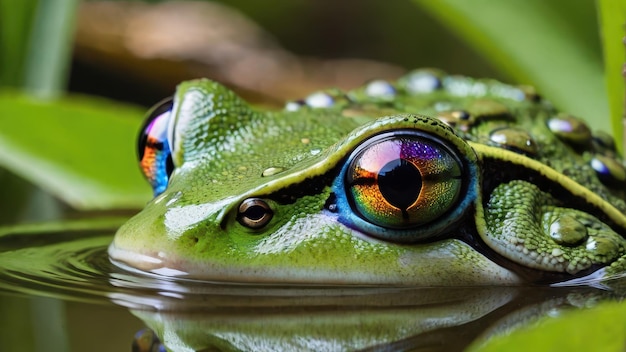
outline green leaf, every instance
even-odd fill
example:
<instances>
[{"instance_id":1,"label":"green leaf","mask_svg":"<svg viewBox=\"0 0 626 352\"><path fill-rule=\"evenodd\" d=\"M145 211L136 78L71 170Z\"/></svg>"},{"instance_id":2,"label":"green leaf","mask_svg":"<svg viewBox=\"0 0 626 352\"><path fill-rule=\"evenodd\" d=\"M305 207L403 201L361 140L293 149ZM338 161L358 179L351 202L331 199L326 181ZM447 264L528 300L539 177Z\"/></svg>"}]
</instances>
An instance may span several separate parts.
<instances>
[{"instance_id":1,"label":"green leaf","mask_svg":"<svg viewBox=\"0 0 626 352\"><path fill-rule=\"evenodd\" d=\"M29 92L41 97L52 97L57 96L65 90L72 46L75 16L78 0L42 0L38 2L30 38L25 70L25 85Z\"/></svg>"},{"instance_id":2,"label":"green leaf","mask_svg":"<svg viewBox=\"0 0 626 352\"><path fill-rule=\"evenodd\" d=\"M526 326L507 335L496 336L485 342L479 342L469 347L468 351L531 351L535 352L544 351L624 351L626 344L626 303L606 302L593 308L566 312L562 316L541 318L537 323Z\"/></svg>"},{"instance_id":3,"label":"green leaf","mask_svg":"<svg viewBox=\"0 0 626 352\"><path fill-rule=\"evenodd\" d=\"M87 210L99 209L142 208L150 197L149 186L143 180L137 166L135 143L144 109L98 99L83 97L65 98L57 101L41 102L18 94L3 92L0 96L0 106L4 107L0 118L0 165L35 184L78 209Z\"/></svg>"},{"instance_id":4,"label":"green leaf","mask_svg":"<svg viewBox=\"0 0 626 352\"><path fill-rule=\"evenodd\" d=\"M113 234L115 230L128 220L128 216L117 216L111 217L98 216L94 217L84 217L77 219L40 222L12 225L4 226L0 226L0 239L6 240L7 237L15 236L16 237L31 237L31 241L35 241L37 237L42 237L49 234L57 236L61 233L67 233L77 231L94 231L109 232Z\"/></svg>"},{"instance_id":5,"label":"green leaf","mask_svg":"<svg viewBox=\"0 0 626 352\"><path fill-rule=\"evenodd\" d=\"M606 93L603 78L603 66L598 42L594 3L590 1L552 0L518 0L504 1L482 0L441 0L437 1L423 0L413 0L438 18L480 52L495 65L520 83L531 84L558 107L586 119L596 129L611 131Z\"/></svg>"},{"instance_id":6,"label":"green leaf","mask_svg":"<svg viewBox=\"0 0 626 352\"><path fill-rule=\"evenodd\" d=\"M604 55L606 87L607 87L611 116L611 122L616 140L623 140L623 118L626 116L624 111L626 102L625 87L624 77L622 73L626 58L623 40L625 35L626 17L626 0L599 0L598 4ZM623 145L621 150L626 150Z\"/></svg>"},{"instance_id":7,"label":"green leaf","mask_svg":"<svg viewBox=\"0 0 626 352\"><path fill-rule=\"evenodd\" d=\"M20 86L23 82L23 66L25 60L31 21L37 1L35 0L23 0L19 1L11 0L0 0L0 85L16 87Z\"/></svg>"}]
</instances>

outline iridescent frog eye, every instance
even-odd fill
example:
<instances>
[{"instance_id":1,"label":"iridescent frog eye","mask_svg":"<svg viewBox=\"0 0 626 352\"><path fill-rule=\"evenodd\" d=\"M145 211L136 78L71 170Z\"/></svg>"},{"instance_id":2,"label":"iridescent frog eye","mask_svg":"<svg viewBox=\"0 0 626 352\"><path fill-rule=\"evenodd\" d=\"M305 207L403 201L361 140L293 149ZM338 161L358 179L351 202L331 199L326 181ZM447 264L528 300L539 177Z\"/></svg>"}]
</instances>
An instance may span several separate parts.
<instances>
[{"instance_id":1,"label":"iridescent frog eye","mask_svg":"<svg viewBox=\"0 0 626 352\"><path fill-rule=\"evenodd\" d=\"M384 228L397 229L417 228L439 218L457 202L462 188L462 166L452 150L434 137L417 131L399 131L376 136L357 148L351 157L345 176L346 193L355 212L363 219L373 224Z\"/></svg>"},{"instance_id":2,"label":"iridescent frog eye","mask_svg":"<svg viewBox=\"0 0 626 352\"><path fill-rule=\"evenodd\" d=\"M171 97L156 105L149 113L147 118L140 132L138 139L138 157L141 169L144 175L152 187L155 196L163 192L167 186L169 178L174 168L171 156L171 150L168 135L168 126L170 121L171 111L173 103Z\"/></svg>"}]
</instances>

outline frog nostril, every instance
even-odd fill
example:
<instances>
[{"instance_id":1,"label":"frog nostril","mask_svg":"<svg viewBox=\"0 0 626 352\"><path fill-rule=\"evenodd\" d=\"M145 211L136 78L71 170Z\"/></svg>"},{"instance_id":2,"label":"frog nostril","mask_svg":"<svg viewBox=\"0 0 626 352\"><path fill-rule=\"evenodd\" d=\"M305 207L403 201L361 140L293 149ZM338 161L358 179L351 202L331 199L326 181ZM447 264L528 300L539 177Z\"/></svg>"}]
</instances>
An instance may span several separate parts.
<instances>
[{"instance_id":1,"label":"frog nostril","mask_svg":"<svg viewBox=\"0 0 626 352\"><path fill-rule=\"evenodd\" d=\"M251 229L259 229L265 226L273 218L273 212L271 208L264 200L257 198L250 198L243 201L238 208L238 212L237 219L240 224Z\"/></svg>"}]
</instances>

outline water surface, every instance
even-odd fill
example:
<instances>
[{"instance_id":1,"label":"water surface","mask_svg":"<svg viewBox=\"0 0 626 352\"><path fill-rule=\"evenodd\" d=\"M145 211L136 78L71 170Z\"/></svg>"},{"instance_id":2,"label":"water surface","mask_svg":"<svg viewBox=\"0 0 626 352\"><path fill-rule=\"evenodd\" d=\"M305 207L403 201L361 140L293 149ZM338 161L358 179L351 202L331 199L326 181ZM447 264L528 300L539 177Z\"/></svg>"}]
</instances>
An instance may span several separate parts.
<instances>
[{"instance_id":1,"label":"water surface","mask_svg":"<svg viewBox=\"0 0 626 352\"><path fill-rule=\"evenodd\" d=\"M79 228L74 230L7 233L0 236L0 307L3 331L0 335L0 350L23 351L54 350L91 351L129 351L134 333L146 325L157 332L172 351L249 350L253 351L298 350L325 351L348 350L462 350L474 341L480 341L532 323L539 317L559 315L564 310L592 305L599 300L615 297L617 293L590 287L551 288L545 287L421 288L409 287L322 287L211 283L144 275L116 267L110 263L106 251L114 232L113 228L89 230Z\"/></svg>"}]
</instances>

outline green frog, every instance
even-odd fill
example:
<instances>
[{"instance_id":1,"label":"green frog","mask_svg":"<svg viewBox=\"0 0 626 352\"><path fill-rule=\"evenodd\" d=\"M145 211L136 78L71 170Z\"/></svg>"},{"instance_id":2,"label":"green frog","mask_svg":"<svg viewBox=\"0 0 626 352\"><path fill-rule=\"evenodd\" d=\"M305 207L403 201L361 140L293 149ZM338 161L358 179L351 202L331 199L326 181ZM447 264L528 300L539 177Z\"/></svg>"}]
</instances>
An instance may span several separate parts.
<instances>
[{"instance_id":1,"label":"green frog","mask_svg":"<svg viewBox=\"0 0 626 352\"><path fill-rule=\"evenodd\" d=\"M158 275L213 281L330 285L422 285L426 286L556 284L561 285L603 281L626 272L626 170L610 135L592 132L580 118L557 110L528 86L512 86L492 80L449 75L436 69L415 70L394 82L376 79L349 93L334 89L313 93L304 99L287 103L283 111L263 111L253 108L221 84L204 79L180 83L174 96L151 110L139 138L139 157L142 170L154 190L155 198L140 212L119 229L108 251L114 264Z\"/></svg>"}]
</instances>

